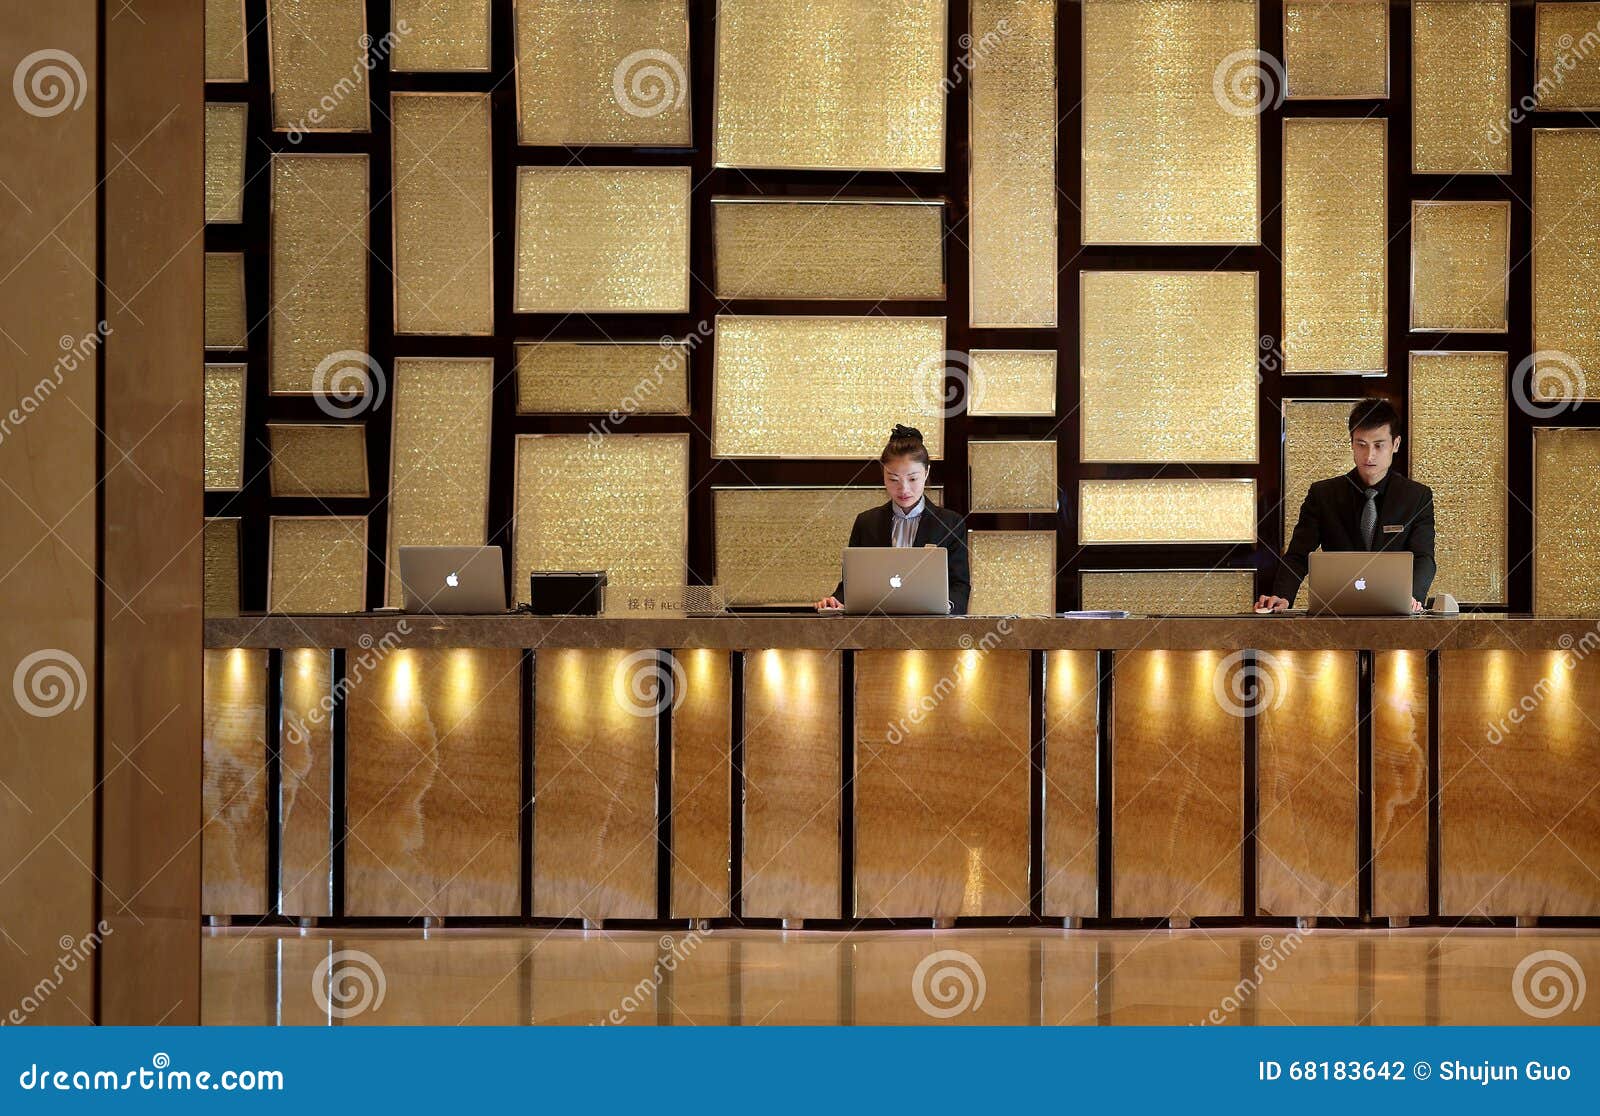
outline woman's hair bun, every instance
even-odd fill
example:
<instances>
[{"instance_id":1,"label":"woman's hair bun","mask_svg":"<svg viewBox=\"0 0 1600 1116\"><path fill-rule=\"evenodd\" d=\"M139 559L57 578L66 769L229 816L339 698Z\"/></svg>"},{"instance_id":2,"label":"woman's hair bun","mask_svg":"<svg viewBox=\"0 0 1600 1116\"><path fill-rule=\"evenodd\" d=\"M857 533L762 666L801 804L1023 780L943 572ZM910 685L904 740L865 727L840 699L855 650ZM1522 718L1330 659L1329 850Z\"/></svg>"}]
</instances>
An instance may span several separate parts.
<instances>
[{"instance_id":1,"label":"woman's hair bun","mask_svg":"<svg viewBox=\"0 0 1600 1116\"><path fill-rule=\"evenodd\" d=\"M900 424L896 424L893 428L891 435L891 440L909 439L922 440L922 434L918 429Z\"/></svg>"}]
</instances>

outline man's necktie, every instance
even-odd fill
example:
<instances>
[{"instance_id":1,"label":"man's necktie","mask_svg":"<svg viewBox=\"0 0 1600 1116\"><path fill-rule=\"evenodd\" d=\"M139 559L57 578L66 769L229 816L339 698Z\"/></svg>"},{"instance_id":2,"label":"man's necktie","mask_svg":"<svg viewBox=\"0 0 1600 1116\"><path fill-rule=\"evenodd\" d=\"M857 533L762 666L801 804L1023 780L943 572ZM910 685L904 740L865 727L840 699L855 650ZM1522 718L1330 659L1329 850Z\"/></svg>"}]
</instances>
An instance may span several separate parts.
<instances>
[{"instance_id":1,"label":"man's necktie","mask_svg":"<svg viewBox=\"0 0 1600 1116\"><path fill-rule=\"evenodd\" d=\"M1365 488L1366 502L1361 512L1359 525L1364 542L1364 548L1370 551L1373 547L1374 534L1377 522L1377 512L1376 499L1378 495L1378 489L1374 487Z\"/></svg>"}]
</instances>

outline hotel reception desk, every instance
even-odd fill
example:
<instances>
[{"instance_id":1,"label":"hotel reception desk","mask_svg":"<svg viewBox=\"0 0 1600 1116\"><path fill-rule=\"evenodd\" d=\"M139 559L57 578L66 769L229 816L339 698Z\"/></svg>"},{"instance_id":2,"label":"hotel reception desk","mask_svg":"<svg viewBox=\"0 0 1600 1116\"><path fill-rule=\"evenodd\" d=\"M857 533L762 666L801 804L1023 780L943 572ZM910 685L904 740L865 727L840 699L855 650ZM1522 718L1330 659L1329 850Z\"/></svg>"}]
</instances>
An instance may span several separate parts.
<instances>
[{"instance_id":1,"label":"hotel reception desk","mask_svg":"<svg viewBox=\"0 0 1600 1116\"><path fill-rule=\"evenodd\" d=\"M1347 619L1248 617L1090 619L737 616L708 619L249 615L206 621L204 911L215 917L331 920L332 924L426 919L604 923L726 918L818 926L982 919L1033 923L1066 920L1323 919L1592 918L1600 914L1600 631L1596 620L1489 616Z\"/></svg>"}]
</instances>

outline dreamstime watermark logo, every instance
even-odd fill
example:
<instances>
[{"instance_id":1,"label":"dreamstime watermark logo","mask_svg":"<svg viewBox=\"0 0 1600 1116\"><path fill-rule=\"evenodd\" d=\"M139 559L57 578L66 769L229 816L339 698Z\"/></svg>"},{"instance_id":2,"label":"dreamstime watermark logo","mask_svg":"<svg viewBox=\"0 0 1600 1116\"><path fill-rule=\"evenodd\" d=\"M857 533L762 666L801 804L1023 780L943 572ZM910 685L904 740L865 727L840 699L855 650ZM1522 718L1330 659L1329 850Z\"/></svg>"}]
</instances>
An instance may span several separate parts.
<instances>
[{"instance_id":1,"label":"dreamstime watermark logo","mask_svg":"<svg viewBox=\"0 0 1600 1116\"><path fill-rule=\"evenodd\" d=\"M1559 950L1541 950L1530 954L1517 965L1512 976L1512 995L1518 1007L1531 1018L1548 1019L1568 1011L1576 1012L1581 1008L1586 992L1585 974L1576 957Z\"/></svg>"},{"instance_id":2,"label":"dreamstime watermark logo","mask_svg":"<svg viewBox=\"0 0 1600 1116\"><path fill-rule=\"evenodd\" d=\"M1490 745L1497 746L1518 726L1545 701L1555 686L1555 679L1548 674L1540 677L1529 692L1524 694L1498 721L1487 726L1486 739ZM1569 673L1600 644L1600 624L1575 639L1570 633L1562 633L1558 638L1557 643L1562 652L1557 668Z\"/></svg>"},{"instance_id":3,"label":"dreamstime watermark logo","mask_svg":"<svg viewBox=\"0 0 1600 1116\"><path fill-rule=\"evenodd\" d=\"M1587 396L1586 377L1580 361L1570 354L1557 350L1540 350L1518 362L1511 379L1514 402L1520 411L1536 419L1554 417L1574 407Z\"/></svg>"},{"instance_id":4,"label":"dreamstime watermark logo","mask_svg":"<svg viewBox=\"0 0 1600 1116\"><path fill-rule=\"evenodd\" d=\"M84 668L79 659L69 652L58 648L45 648L27 655L18 664L13 673L13 694L18 704L24 711L37 718L51 718L82 706L87 696L87 680Z\"/></svg>"},{"instance_id":5,"label":"dreamstime watermark logo","mask_svg":"<svg viewBox=\"0 0 1600 1116\"><path fill-rule=\"evenodd\" d=\"M1012 630L1009 617L1002 617L976 643L967 632L959 637L958 642L963 654L957 657L951 671L943 675L898 719L888 724L882 737L867 742L869 751L883 744L895 746L903 742L914 727L921 724L956 689L967 674L976 669L982 660Z\"/></svg>"},{"instance_id":6,"label":"dreamstime watermark logo","mask_svg":"<svg viewBox=\"0 0 1600 1116\"><path fill-rule=\"evenodd\" d=\"M1242 978L1215 1008L1211 1009L1199 1025L1219 1025L1243 1006L1271 973L1294 952L1303 939L1297 931L1276 940L1271 934L1263 935L1258 940L1258 955L1250 975Z\"/></svg>"},{"instance_id":7,"label":"dreamstime watermark logo","mask_svg":"<svg viewBox=\"0 0 1600 1116\"><path fill-rule=\"evenodd\" d=\"M59 938L58 945L61 951L50 973L39 981L8 1014L1 1024L22 1025L35 1013L80 965L86 965L90 956L113 931L106 921L100 920L92 932L77 938L67 933Z\"/></svg>"},{"instance_id":8,"label":"dreamstime watermark logo","mask_svg":"<svg viewBox=\"0 0 1600 1116\"><path fill-rule=\"evenodd\" d=\"M104 321L100 321L93 332L76 338L64 333L57 342L62 352L53 363L50 373L38 381L6 415L0 417L0 443L16 431L30 416L41 408L49 397L64 383L67 375L74 372L87 363L102 342L114 330Z\"/></svg>"},{"instance_id":9,"label":"dreamstime watermark logo","mask_svg":"<svg viewBox=\"0 0 1600 1116\"><path fill-rule=\"evenodd\" d=\"M367 353L355 350L344 350L329 354L317 365L312 378L312 390L318 408L332 418L351 418L379 406L385 397L386 377L378 362Z\"/></svg>"},{"instance_id":10,"label":"dreamstime watermark logo","mask_svg":"<svg viewBox=\"0 0 1600 1116\"><path fill-rule=\"evenodd\" d=\"M620 661L613 675L613 695L619 706L636 717L657 717L669 707L675 711L687 695L686 677L677 657L669 653L664 656L651 648L632 652Z\"/></svg>"},{"instance_id":11,"label":"dreamstime watermark logo","mask_svg":"<svg viewBox=\"0 0 1600 1116\"><path fill-rule=\"evenodd\" d=\"M1286 84L1283 63L1263 50L1238 50L1224 57L1215 69L1213 76L1213 93L1218 104L1230 115L1244 117L1260 115L1269 109L1281 106L1285 98Z\"/></svg>"},{"instance_id":12,"label":"dreamstime watermark logo","mask_svg":"<svg viewBox=\"0 0 1600 1116\"><path fill-rule=\"evenodd\" d=\"M65 50L46 48L32 52L19 62L13 73L13 93L18 104L25 112L36 117L49 118L70 110L75 111L81 107L86 99L88 82L84 68L76 56Z\"/></svg>"},{"instance_id":13,"label":"dreamstime watermark logo","mask_svg":"<svg viewBox=\"0 0 1600 1116\"><path fill-rule=\"evenodd\" d=\"M1012 36L1013 30L1007 18L999 18L992 27L975 40L969 32L961 34L956 43L959 51L950 70L945 74L935 92L910 104L887 128L888 143L892 146L901 145L908 135L920 137L926 133L929 110L942 111L950 94L966 81L966 76L977 62L1002 45Z\"/></svg>"},{"instance_id":14,"label":"dreamstime watermark logo","mask_svg":"<svg viewBox=\"0 0 1600 1116\"><path fill-rule=\"evenodd\" d=\"M915 374L917 383L919 410L936 411L945 419L962 414L979 401L982 393L982 371L966 352L947 351L941 354L929 356L920 361Z\"/></svg>"},{"instance_id":15,"label":"dreamstime watermark logo","mask_svg":"<svg viewBox=\"0 0 1600 1116\"><path fill-rule=\"evenodd\" d=\"M306 133L319 130L337 108L351 97L366 97L367 91L363 71L371 72L391 54L400 39L410 34L411 28L404 19L396 21L394 30L387 32L381 40L374 40L370 34L363 34L360 39L361 55L348 73L340 77L329 92L324 94L310 109L287 129L288 143L299 144Z\"/></svg>"},{"instance_id":16,"label":"dreamstime watermark logo","mask_svg":"<svg viewBox=\"0 0 1600 1116\"><path fill-rule=\"evenodd\" d=\"M318 963L312 975L312 995L318 1009L333 1018L346 1019L366 1012L380 1009L386 994L387 981L382 965L371 955L361 950L340 950L329 954Z\"/></svg>"},{"instance_id":17,"label":"dreamstime watermark logo","mask_svg":"<svg viewBox=\"0 0 1600 1116\"><path fill-rule=\"evenodd\" d=\"M614 69L612 86L614 98L623 111L632 116L650 119L682 106L687 92L687 83L682 65L676 57L664 50L648 48L636 51L621 60Z\"/></svg>"},{"instance_id":18,"label":"dreamstime watermark logo","mask_svg":"<svg viewBox=\"0 0 1600 1116\"><path fill-rule=\"evenodd\" d=\"M599 1025L620 1025L634 1012L653 1002L655 994L667 977L697 949L703 938L698 932L691 932L677 939L670 934L663 935L658 941L659 953L651 973L639 981L623 998L619 1006L610 1010Z\"/></svg>"},{"instance_id":19,"label":"dreamstime watermark logo","mask_svg":"<svg viewBox=\"0 0 1600 1116\"><path fill-rule=\"evenodd\" d=\"M986 977L978 960L962 950L938 950L923 958L912 974L912 996L917 1005L925 1014L937 1019L947 1019L968 1011L975 1013L981 1008L986 994Z\"/></svg>"},{"instance_id":20,"label":"dreamstime watermark logo","mask_svg":"<svg viewBox=\"0 0 1600 1116\"><path fill-rule=\"evenodd\" d=\"M400 618L393 629L376 641L370 633L362 633L356 640L362 654L347 658L345 673L304 717L285 715L284 736L286 742L299 746L310 741L312 727L330 722L335 708L344 702L349 691L356 686L392 652L400 647L402 638L410 633L409 619Z\"/></svg>"},{"instance_id":21,"label":"dreamstime watermark logo","mask_svg":"<svg viewBox=\"0 0 1600 1116\"><path fill-rule=\"evenodd\" d=\"M662 352L650 370L623 395L618 406L610 411L598 424L591 423L587 437L591 447L598 447L606 434L621 426L630 416L641 411L651 399L662 392L667 375L676 373L687 364L689 355L705 339L713 335L715 326L703 319L685 339L678 339L666 334L659 339L658 344Z\"/></svg>"},{"instance_id":22,"label":"dreamstime watermark logo","mask_svg":"<svg viewBox=\"0 0 1600 1116\"><path fill-rule=\"evenodd\" d=\"M1510 141L1513 126L1521 123L1547 99L1555 88L1564 84L1566 76L1600 47L1600 24L1596 24L1575 41L1571 34L1562 34L1555 41L1556 54L1548 68L1540 73L1530 94L1523 95L1505 116L1495 121L1488 131L1487 137L1493 145Z\"/></svg>"},{"instance_id":23,"label":"dreamstime watermark logo","mask_svg":"<svg viewBox=\"0 0 1600 1116\"><path fill-rule=\"evenodd\" d=\"M1258 337L1258 347L1260 351L1258 357L1257 384L1262 386L1268 373L1278 373L1285 367L1286 359L1283 344L1269 334ZM1285 343L1289 340L1300 341L1310 333L1310 322L1302 318L1291 331L1291 338L1282 339Z\"/></svg>"},{"instance_id":24,"label":"dreamstime watermark logo","mask_svg":"<svg viewBox=\"0 0 1600 1116\"><path fill-rule=\"evenodd\" d=\"M1275 708L1284 700L1277 674L1286 669L1282 661L1267 651L1241 651L1229 653L1219 662L1213 673L1212 683L1214 696L1219 706L1232 715L1242 717Z\"/></svg>"}]
</instances>

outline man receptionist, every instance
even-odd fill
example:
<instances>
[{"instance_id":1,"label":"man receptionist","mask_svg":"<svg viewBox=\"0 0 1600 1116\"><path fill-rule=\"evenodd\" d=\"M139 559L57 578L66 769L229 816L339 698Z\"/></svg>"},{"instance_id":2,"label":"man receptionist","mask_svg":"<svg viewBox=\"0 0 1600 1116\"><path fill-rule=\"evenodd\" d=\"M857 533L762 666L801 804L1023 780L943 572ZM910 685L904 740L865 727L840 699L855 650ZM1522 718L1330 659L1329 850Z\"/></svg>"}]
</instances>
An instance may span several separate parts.
<instances>
[{"instance_id":1,"label":"man receptionist","mask_svg":"<svg viewBox=\"0 0 1600 1116\"><path fill-rule=\"evenodd\" d=\"M1288 547L1276 567L1272 593L1260 596L1256 608L1288 609L1307 571L1309 554L1319 547L1331 551L1409 551L1413 554L1411 611L1420 611L1436 572L1434 515L1431 489L1393 470L1392 463L1402 437L1400 414L1386 399L1367 397L1356 403L1348 419L1354 468L1344 475L1314 482L1309 488Z\"/></svg>"}]
</instances>

